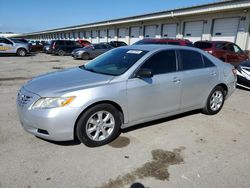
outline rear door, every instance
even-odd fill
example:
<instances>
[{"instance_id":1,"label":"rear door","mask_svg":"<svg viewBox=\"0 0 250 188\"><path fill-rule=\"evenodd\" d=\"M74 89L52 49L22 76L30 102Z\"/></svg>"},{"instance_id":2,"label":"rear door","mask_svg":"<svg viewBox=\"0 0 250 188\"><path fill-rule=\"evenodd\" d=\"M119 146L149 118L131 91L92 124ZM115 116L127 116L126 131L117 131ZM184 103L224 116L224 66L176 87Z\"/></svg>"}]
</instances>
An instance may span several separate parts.
<instances>
[{"instance_id":1,"label":"rear door","mask_svg":"<svg viewBox=\"0 0 250 188\"><path fill-rule=\"evenodd\" d=\"M15 48L13 42L12 42L5 38L0 38L0 53L16 53L15 50Z\"/></svg>"},{"instance_id":2,"label":"rear door","mask_svg":"<svg viewBox=\"0 0 250 188\"><path fill-rule=\"evenodd\" d=\"M135 121L145 119L155 116L178 110L180 106L181 80L181 74L177 70L177 63L175 50L165 50L156 53L146 60L141 67L142 68L151 69L154 74L152 78L140 78L134 77L128 80L127 85L128 108L129 114L129 121Z\"/></svg>"},{"instance_id":3,"label":"rear door","mask_svg":"<svg viewBox=\"0 0 250 188\"><path fill-rule=\"evenodd\" d=\"M179 56L181 64L180 65L182 72L182 78L183 76L182 85L181 108L183 109L192 107L199 106L202 104L214 86L216 82L218 79L218 72L217 68L208 58L196 51L190 50L179 50Z\"/></svg>"}]
</instances>

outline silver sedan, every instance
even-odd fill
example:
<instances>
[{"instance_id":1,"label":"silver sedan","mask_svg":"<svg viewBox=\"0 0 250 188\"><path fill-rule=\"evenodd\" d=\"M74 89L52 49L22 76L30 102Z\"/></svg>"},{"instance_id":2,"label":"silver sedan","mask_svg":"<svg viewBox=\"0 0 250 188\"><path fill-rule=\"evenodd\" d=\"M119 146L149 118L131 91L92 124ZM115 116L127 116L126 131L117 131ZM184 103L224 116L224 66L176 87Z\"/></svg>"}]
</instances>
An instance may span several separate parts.
<instances>
[{"instance_id":1,"label":"silver sedan","mask_svg":"<svg viewBox=\"0 0 250 188\"><path fill-rule=\"evenodd\" d=\"M101 43L97 44L94 44L87 46L83 48L79 48L72 51L72 57L75 59L82 59L87 60L92 59L112 49L113 47L107 43Z\"/></svg>"},{"instance_id":2,"label":"silver sedan","mask_svg":"<svg viewBox=\"0 0 250 188\"><path fill-rule=\"evenodd\" d=\"M207 53L195 48L176 46L150 45L139 45L118 48L110 51L100 56L86 64L86 65L40 76L33 79L23 86L18 93L17 98L17 108L21 123L24 129L28 132L39 137L46 139L58 141L70 140L77 138L82 142L91 147L103 145L115 139L120 130L137 124L197 109L201 109L203 113L211 115L218 113L221 109L224 103L225 99L231 95L235 89L236 79L236 70L229 64L224 63Z\"/></svg>"}]
</instances>

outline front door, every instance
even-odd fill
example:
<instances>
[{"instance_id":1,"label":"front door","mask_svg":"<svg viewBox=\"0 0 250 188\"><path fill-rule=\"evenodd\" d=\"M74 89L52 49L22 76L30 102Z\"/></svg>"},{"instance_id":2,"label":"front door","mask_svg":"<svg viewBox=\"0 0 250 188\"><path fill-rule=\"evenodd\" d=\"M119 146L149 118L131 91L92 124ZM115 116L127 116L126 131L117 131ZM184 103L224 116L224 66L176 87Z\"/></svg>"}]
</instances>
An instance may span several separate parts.
<instances>
[{"instance_id":1,"label":"front door","mask_svg":"<svg viewBox=\"0 0 250 188\"><path fill-rule=\"evenodd\" d=\"M0 53L15 53L15 48L12 42L5 38L0 38Z\"/></svg>"}]
</instances>

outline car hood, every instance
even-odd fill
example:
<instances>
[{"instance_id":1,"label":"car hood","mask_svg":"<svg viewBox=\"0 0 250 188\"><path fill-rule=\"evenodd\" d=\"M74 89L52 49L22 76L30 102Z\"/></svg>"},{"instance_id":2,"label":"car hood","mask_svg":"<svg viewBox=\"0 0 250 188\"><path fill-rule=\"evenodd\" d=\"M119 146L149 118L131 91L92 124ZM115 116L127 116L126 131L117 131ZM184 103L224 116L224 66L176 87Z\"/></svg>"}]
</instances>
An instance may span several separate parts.
<instances>
[{"instance_id":1,"label":"car hood","mask_svg":"<svg viewBox=\"0 0 250 188\"><path fill-rule=\"evenodd\" d=\"M51 97L60 96L68 92L70 92L83 89L97 86L105 84L112 80L113 76L100 74L95 73L87 71L78 67L76 68L66 69L62 71L55 72L42 75L34 78L28 82L27 83L24 87L27 90L34 93L39 95L42 97Z\"/></svg>"}]
</instances>

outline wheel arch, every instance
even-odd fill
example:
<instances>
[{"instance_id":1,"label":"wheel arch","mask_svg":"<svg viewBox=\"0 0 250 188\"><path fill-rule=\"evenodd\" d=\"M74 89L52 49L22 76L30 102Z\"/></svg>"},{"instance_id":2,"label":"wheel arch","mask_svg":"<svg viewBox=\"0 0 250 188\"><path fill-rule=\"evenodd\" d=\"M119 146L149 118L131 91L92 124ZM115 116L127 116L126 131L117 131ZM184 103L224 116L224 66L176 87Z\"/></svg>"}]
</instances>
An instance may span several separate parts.
<instances>
[{"instance_id":1,"label":"wheel arch","mask_svg":"<svg viewBox=\"0 0 250 188\"><path fill-rule=\"evenodd\" d=\"M221 83L216 86L214 87L221 86L222 87L224 91L224 95L227 96L228 90L228 88L226 84L222 83Z\"/></svg>"},{"instance_id":2,"label":"wheel arch","mask_svg":"<svg viewBox=\"0 0 250 188\"><path fill-rule=\"evenodd\" d=\"M115 102L110 100L102 100L104 101L99 101L92 104L91 104L82 111L78 116L75 122L74 127L74 133L73 131L74 140L77 140L76 132L77 124L79 120L83 113L84 113L89 109L96 105L101 104L110 104L114 106L119 112L121 120L122 125L124 122L124 111L123 111L121 106Z\"/></svg>"}]
</instances>

